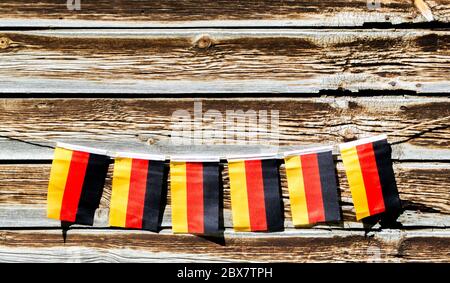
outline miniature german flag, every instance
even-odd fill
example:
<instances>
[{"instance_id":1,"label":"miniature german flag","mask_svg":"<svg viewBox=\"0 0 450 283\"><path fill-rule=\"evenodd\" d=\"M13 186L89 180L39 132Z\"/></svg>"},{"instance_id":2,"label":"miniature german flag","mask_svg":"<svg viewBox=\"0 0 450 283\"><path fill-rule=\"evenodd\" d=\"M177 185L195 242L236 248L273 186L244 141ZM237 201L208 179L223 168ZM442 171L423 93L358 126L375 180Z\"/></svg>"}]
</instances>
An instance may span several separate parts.
<instances>
[{"instance_id":1,"label":"miniature german flag","mask_svg":"<svg viewBox=\"0 0 450 283\"><path fill-rule=\"evenodd\" d=\"M284 222L278 170L277 160L273 157L257 157L246 159L228 159L228 163L230 183L231 203L234 231L275 231L282 230L284 226Z\"/></svg>"},{"instance_id":2,"label":"miniature german flag","mask_svg":"<svg viewBox=\"0 0 450 283\"><path fill-rule=\"evenodd\" d=\"M386 134L380 136L359 140L339 145L353 200L356 212L356 216L357 220L387 211L397 211L402 208L396 184L391 158L391 148L387 141Z\"/></svg>"},{"instance_id":3,"label":"miniature german flag","mask_svg":"<svg viewBox=\"0 0 450 283\"><path fill-rule=\"evenodd\" d=\"M115 159L109 221L110 226L145 230L154 231L158 231L159 224L162 217L162 204L164 169L164 156L160 156L126 153L118 153Z\"/></svg>"},{"instance_id":4,"label":"miniature german flag","mask_svg":"<svg viewBox=\"0 0 450 283\"><path fill-rule=\"evenodd\" d=\"M341 220L338 199L338 195L335 170L332 153L332 146L285 153L285 162L287 179L293 224L296 226L312 224L320 222L333 222Z\"/></svg>"},{"instance_id":5,"label":"miniature german flag","mask_svg":"<svg viewBox=\"0 0 450 283\"><path fill-rule=\"evenodd\" d=\"M219 230L219 159L209 159L203 158L202 161L173 158L170 164L170 178L171 196L172 218L172 228L174 233L209 234L217 234Z\"/></svg>"},{"instance_id":6,"label":"miniature german flag","mask_svg":"<svg viewBox=\"0 0 450 283\"><path fill-rule=\"evenodd\" d=\"M55 150L48 189L47 204L48 202L47 213L49 218L55 219L76 224L93 225L94 216L95 212L99 205L108 169L110 158L106 155L106 151L66 144L58 143Z\"/></svg>"}]
</instances>

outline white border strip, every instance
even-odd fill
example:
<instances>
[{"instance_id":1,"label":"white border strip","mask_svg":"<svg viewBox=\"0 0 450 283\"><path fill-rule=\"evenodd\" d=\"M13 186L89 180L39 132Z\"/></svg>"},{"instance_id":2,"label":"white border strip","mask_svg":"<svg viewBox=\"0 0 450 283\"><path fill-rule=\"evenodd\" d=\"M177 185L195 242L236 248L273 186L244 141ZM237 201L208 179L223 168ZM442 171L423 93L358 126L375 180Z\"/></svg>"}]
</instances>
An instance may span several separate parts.
<instances>
[{"instance_id":1,"label":"white border strip","mask_svg":"<svg viewBox=\"0 0 450 283\"><path fill-rule=\"evenodd\" d=\"M230 162L235 162L249 160L260 160L275 159L279 159L279 154L253 154L251 155L234 155L236 156L231 155L226 157L227 161Z\"/></svg>"},{"instance_id":2,"label":"white border strip","mask_svg":"<svg viewBox=\"0 0 450 283\"><path fill-rule=\"evenodd\" d=\"M141 159L148 160L161 161L165 161L166 159L164 155L150 154L141 153L121 152L116 152L114 155L115 158L124 158Z\"/></svg>"},{"instance_id":3,"label":"white border strip","mask_svg":"<svg viewBox=\"0 0 450 283\"><path fill-rule=\"evenodd\" d=\"M220 161L220 157L218 156L204 156L198 155L200 156L184 155L176 155L174 156L170 156L170 161L177 162L218 162Z\"/></svg>"},{"instance_id":4,"label":"white border strip","mask_svg":"<svg viewBox=\"0 0 450 283\"><path fill-rule=\"evenodd\" d=\"M94 154L105 155L109 156L108 151L106 150L82 146L69 144L65 143L57 142L56 147L67 149L69 150L80 151Z\"/></svg>"},{"instance_id":5,"label":"white border strip","mask_svg":"<svg viewBox=\"0 0 450 283\"><path fill-rule=\"evenodd\" d=\"M283 155L285 157L300 155L302 155L312 153L318 153L332 151L334 147L330 145L331 146L326 146L311 148L307 148L300 150L296 150L284 152Z\"/></svg>"},{"instance_id":6,"label":"white border strip","mask_svg":"<svg viewBox=\"0 0 450 283\"><path fill-rule=\"evenodd\" d=\"M387 139L387 135L383 134L384 135L375 136L361 139L346 143L340 144L339 145L340 150L349 148L363 144L369 143L381 140Z\"/></svg>"}]
</instances>

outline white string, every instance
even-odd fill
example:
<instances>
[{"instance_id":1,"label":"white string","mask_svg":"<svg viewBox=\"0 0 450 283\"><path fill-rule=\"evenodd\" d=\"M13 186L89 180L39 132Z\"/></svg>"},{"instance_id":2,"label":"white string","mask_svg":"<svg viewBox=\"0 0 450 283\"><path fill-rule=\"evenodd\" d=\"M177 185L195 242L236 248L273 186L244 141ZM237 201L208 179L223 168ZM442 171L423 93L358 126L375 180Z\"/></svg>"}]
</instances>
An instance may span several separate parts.
<instances>
[{"instance_id":1,"label":"white string","mask_svg":"<svg viewBox=\"0 0 450 283\"><path fill-rule=\"evenodd\" d=\"M55 140L43 138L44 137L34 136L26 133L20 132L13 130L2 128L1 131L4 132L11 134L12 135L1 135L0 133L0 136L11 140L15 140L24 143L47 148L55 148L57 143ZM22 139L16 137L16 136L20 136L32 139L37 139L47 143L48 144L42 144L31 141L29 141Z\"/></svg>"},{"instance_id":2,"label":"white string","mask_svg":"<svg viewBox=\"0 0 450 283\"><path fill-rule=\"evenodd\" d=\"M397 137L389 140L391 145L400 144L421 136L429 132L440 129L445 129L450 127L450 116L440 118L416 124L389 133L388 136ZM58 141L51 139L49 139L10 129L0 128L0 131L8 133L10 135L0 134L1 137L36 146L54 149L58 146ZM105 152L107 155L113 158L119 155L115 152L111 152L99 149L97 150ZM281 157L293 150L290 150L283 153L276 154L276 158ZM418 132L408 133L419 127L422 129L416 131ZM40 140L45 143L43 144L29 140ZM421 127L429 125L432 125L424 129ZM17 137L23 137L31 139L28 140ZM303 149L310 152L313 148L309 149ZM259 156L265 154L256 154L253 156ZM220 159L227 159L227 157L220 157ZM196 160L201 161L201 158L195 158ZM240 157L247 157L245 154ZM402 134L406 134L405 136L401 136ZM337 148L336 144L333 148ZM73 145L77 148L79 146ZM211 157L207 158L211 160Z\"/></svg>"}]
</instances>

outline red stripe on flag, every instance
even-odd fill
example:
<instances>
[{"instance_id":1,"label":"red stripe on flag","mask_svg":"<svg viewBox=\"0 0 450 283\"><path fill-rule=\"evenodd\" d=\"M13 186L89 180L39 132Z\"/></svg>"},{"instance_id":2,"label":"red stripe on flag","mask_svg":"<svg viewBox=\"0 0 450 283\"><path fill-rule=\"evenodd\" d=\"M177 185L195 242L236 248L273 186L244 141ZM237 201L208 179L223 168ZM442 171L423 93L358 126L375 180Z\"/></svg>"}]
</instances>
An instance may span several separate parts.
<instances>
[{"instance_id":1,"label":"red stripe on flag","mask_svg":"<svg viewBox=\"0 0 450 283\"><path fill-rule=\"evenodd\" d=\"M304 180L305 193L307 205L309 221L311 223L321 222L325 221L325 214L322 195L322 188L320 178L319 164L318 163L317 154L307 154L301 156L302 172L303 172Z\"/></svg>"},{"instance_id":2,"label":"red stripe on flag","mask_svg":"<svg viewBox=\"0 0 450 283\"><path fill-rule=\"evenodd\" d=\"M204 233L204 224L203 183L203 164L200 162L186 162L187 195L187 213L188 229L189 233Z\"/></svg>"},{"instance_id":3,"label":"red stripe on flag","mask_svg":"<svg viewBox=\"0 0 450 283\"><path fill-rule=\"evenodd\" d=\"M247 189L248 201L250 224L251 231L263 231L267 230L267 224L265 203L264 190L263 178L262 171L262 165L260 160L249 160L245 162L246 179Z\"/></svg>"},{"instance_id":4,"label":"red stripe on flag","mask_svg":"<svg viewBox=\"0 0 450 283\"><path fill-rule=\"evenodd\" d=\"M363 178L364 182L370 215L373 215L385 211L384 200L380 183L379 175L375 157L372 143L369 143L356 146L358 156Z\"/></svg>"},{"instance_id":5,"label":"red stripe on flag","mask_svg":"<svg viewBox=\"0 0 450 283\"><path fill-rule=\"evenodd\" d=\"M132 161L128 199L126 221L126 228L134 228L141 229L144 210L144 205L146 190L147 181L148 165L148 160L134 159Z\"/></svg>"},{"instance_id":6,"label":"red stripe on flag","mask_svg":"<svg viewBox=\"0 0 450 283\"><path fill-rule=\"evenodd\" d=\"M88 164L90 154L85 152L73 151L68 175L64 192L61 209L60 218L62 221L75 222L80 198Z\"/></svg>"}]
</instances>

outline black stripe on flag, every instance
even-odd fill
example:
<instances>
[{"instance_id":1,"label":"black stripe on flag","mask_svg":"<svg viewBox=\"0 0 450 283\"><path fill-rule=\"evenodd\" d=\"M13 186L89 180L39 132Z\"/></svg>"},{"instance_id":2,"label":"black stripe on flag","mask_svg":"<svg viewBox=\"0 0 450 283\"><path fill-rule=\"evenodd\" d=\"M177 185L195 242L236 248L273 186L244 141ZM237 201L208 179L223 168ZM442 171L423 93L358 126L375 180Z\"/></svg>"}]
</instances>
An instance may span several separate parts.
<instances>
[{"instance_id":1,"label":"black stripe on flag","mask_svg":"<svg viewBox=\"0 0 450 283\"><path fill-rule=\"evenodd\" d=\"M262 171L263 179L264 195L266 214L267 227L268 231L276 231L283 230L284 226L284 222L282 204L280 189L280 184L278 170L277 159L268 159L266 160L261 160Z\"/></svg>"},{"instance_id":2,"label":"black stripe on flag","mask_svg":"<svg viewBox=\"0 0 450 283\"><path fill-rule=\"evenodd\" d=\"M144 201L144 208L142 220L142 229L157 232L159 228L160 218L162 217L161 212L163 183L164 173L164 161L148 161L148 165L146 185L146 189Z\"/></svg>"},{"instance_id":3,"label":"black stripe on flag","mask_svg":"<svg viewBox=\"0 0 450 283\"><path fill-rule=\"evenodd\" d=\"M391 147L386 140L382 140L373 142L373 149L377 165L378 172L384 200L385 208L387 212L398 212L401 208L401 203L396 183L391 157Z\"/></svg>"},{"instance_id":4,"label":"black stripe on flag","mask_svg":"<svg viewBox=\"0 0 450 283\"><path fill-rule=\"evenodd\" d=\"M325 221L329 222L336 221L340 221L341 219L338 197L335 169L332 153L330 150L326 152L321 152L317 154L320 175L320 179L322 191L322 196L324 209Z\"/></svg>"},{"instance_id":5,"label":"black stripe on flag","mask_svg":"<svg viewBox=\"0 0 450 283\"><path fill-rule=\"evenodd\" d=\"M203 193L204 215L204 234L215 234L219 232L219 182L220 184L219 176L219 162L203 162Z\"/></svg>"},{"instance_id":6,"label":"black stripe on flag","mask_svg":"<svg viewBox=\"0 0 450 283\"><path fill-rule=\"evenodd\" d=\"M108 156L95 154L90 153L88 163L78 206L75 223L78 224L89 225L93 226L95 211L99 206L108 170L110 159Z\"/></svg>"}]
</instances>

